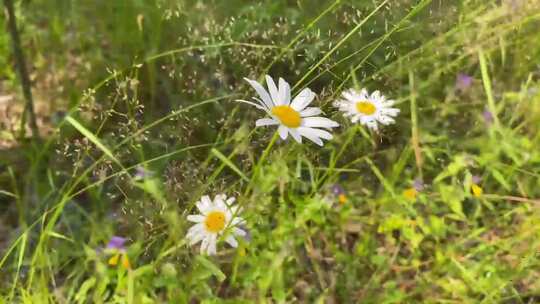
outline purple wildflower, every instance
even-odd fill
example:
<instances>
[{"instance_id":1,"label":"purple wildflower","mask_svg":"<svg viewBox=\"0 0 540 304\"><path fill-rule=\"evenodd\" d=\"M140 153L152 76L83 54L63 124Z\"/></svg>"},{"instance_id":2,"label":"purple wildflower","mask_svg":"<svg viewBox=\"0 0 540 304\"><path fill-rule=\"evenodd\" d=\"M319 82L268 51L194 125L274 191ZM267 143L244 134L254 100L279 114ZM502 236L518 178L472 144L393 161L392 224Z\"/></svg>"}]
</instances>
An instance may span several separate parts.
<instances>
[{"instance_id":1,"label":"purple wildflower","mask_svg":"<svg viewBox=\"0 0 540 304\"><path fill-rule=\"evenodd\" d=\"M148 178L153 176L153 172L145 169L145 168L141 166L137 166L135 170L135 175L133 176L137 179L143 179Z\"/></svg>"},{"instance_id":2,"label":"purple wildflower","mask_svg":"<svg viewBox=\"0 0 540 304\"><path fill-rule=\"evenodd\" d=\"M463 73L459 73L457 76L455 85L457 90L463 92L467 90L472 84L473 80L473 77L469 75Z\"/></svg>"},{"instance_id":3,"label":"purple wildflower","mask_svg":"<svg viewBox=\"0 0 540 304\"><path fill-rule=\"evenodd\" d=\"M331 193L336 197L338 201L341 205L345 204L348 200L346 193L343 187L340 185L336 183L337 184L333 184L330 189Z\"/></svg>"},{"instance_id":4,"label":"purple wildflower","mask_svg":"<svg viewBox=\"0 0 540 304\"><path fill-rule=\"evenodd\" d=\"M481 178L480 176L474 175L472 177L472 183L475 184L480 184L482 179Z\"/></svg>"},{"instance_id":5,"label":"purple wildflower","mask_svg":"<svg viewBox=\"0 0 540 304\"><path fill-rule=\"evenodd\" d=\"M122 237L116 236L112 236L106 247L108 249L125 250L125 248L124 243L125 243L127 239Z\"/></svg>"},{"instance_id":6,"label":"purple wildflower","mask_svg":"<svg viewBox=\"0 0 540 304\"><path fill-rule=\"evenodd\" d=\"M424 191L425 186L422 180L423 179L418 178L414 180L413 187L416 191L421 192L423 189Z\"/></svg>"},{"instance_id":7,"label":"purple wildflower","mask_svg":"<svg viewBox=\"0 0 540 304\"><path fill-rule=\"evenodd\" d=\"M331 191L333 195L338 196L345 193L345 192L342 186L338 184L334 184L333 186L332 184Z\"/></svg>"},{"instance_id":8,"label":"purple wildflower","mask_svg":"<svg viewBox=\"0 0 540 304\"><path fill-rule=\"evenodd\" d=\"M124 245L127 239L119 236L112 236L107 245L106 249L111 250L112 256L108 260L108 264L112 266L116 266L120 263L124 269L131 269L131 264L127 255L125 245Z\"/></svg>"},{"instance_id":9,"label":"purple wildflower","mask_svg":"<svg viewBox=\"0 0 540 304\"><path fill-rule=\"evenodd\" d=\"M482 114L483 117L485 122L487 125L491 125L494 121L494 118L492 112L487 109L485 109Z\"/></svg>"}]
</instances>

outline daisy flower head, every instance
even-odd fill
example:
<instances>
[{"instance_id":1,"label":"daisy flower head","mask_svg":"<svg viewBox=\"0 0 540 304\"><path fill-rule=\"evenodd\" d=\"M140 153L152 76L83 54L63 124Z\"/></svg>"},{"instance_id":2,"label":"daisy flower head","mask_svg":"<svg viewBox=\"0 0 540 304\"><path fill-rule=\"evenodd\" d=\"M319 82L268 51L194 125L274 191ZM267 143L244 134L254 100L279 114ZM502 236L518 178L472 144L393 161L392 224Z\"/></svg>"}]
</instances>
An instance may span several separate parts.
<instances>
[{"instance_id":1,"label":"daisy flower head","mask_svg":"<svg viewBox=\"0 0 540 304\"><path fill-rule=\"evenodd\" d=\"M339 100L334 103L334 106L338 107L340 111L342 111L344 116L349 117L354 124L358 122L374 130L378 130L378 123L385 125L393 124L396 121L392 118L397 116L400 111L399 109L390 107L396 102L393 100L387 100L379 91L375 91L370 95L366 89L358 90L350 89L342 93L343 99Z\"/></svg>"},{"instance_id":2,"label":"daisy flower head","mask_svg":"<svg viewBox=\"0 0 540 304\"><path fill-rule=\"evenodd\" d=\"M215 255L218 237L222 235L226 230L231 232L226 236L225 241L233 247L237 247L238 243L234 236L243 237L248 233L236 226L246 223L243 218L236 216L241 211L237 206L233 206L235 199L234 197L228 198L223 194L218 194L212 201L209 196L203 196L196 204L200 214L196 215L188 215L187 220L196 223L196 224L189 229L186 237L192 245L202 241L200 249L201 254Z\"/></svg>"},{"instance_id":3,"label":"daisy flower head","mask_svg":"<svg viewBox=\"0 0 540 304\"><path fill-rule=\"evenodd\" d=\"M323 145L322 139L331 140L333 135L324 129L331 129L340 125L336 122L324 117L316 116L322 113L321 109L317 107L308 107L317 95L308 88L304 89L292 99L290 86L283 78L279 78L278 86L270 76L266 75L267 91L259 82L245 78L246 81L254 88L259 97L254 97L254 102L250 101L240 100L266 112L269 117L256 120L256 127L260 126L277 125L279 134L284 141L290 134L298 143L302 143L302 136L321 146Z\"/></svg>"}]
</instances>

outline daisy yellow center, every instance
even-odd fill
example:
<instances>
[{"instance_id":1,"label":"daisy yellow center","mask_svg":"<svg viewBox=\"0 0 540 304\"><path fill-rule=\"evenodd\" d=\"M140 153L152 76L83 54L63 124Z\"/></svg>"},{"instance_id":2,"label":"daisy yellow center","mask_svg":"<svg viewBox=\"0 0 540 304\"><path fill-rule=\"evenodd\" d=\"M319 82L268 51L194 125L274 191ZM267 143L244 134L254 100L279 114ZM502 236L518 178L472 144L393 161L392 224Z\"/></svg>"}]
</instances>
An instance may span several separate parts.
<instances>
[{"instance_id":1,"label":"daisy yellow center","mask_svg":"<svg viewBox=\"0 0 540 304\"><path fill-rule=\"evenodd\" d=\"M213 211L207 214L207 215L204 223L207 230L211 232L216 233L222 230L225 226L225 224L226 218L224 213L220 211Z\"/></svg>"},{"instance_id":2,"label":"daisy yellow center","mask_svg":"<svg viewBox=\"0 0 540 304\"><path fill-rule=\"evenodd\" d=\"M376 111L376 107L371 102L367 101L361 101L356 103L356 107L357 111L363 114L368 115L373 115Z\"/></svg>"},{"instance_id":3,"label":"daisy yellow center","mask_svg":"<svg viewBox=\"0 0 540 304\"><path fill-rule=\"evenodd\" d=\"M273 107L271 111L273 115L274 115L279 119L282 124L290 128L296 128L300 126L301 124L301 117L299 113L291 107L284 105L280 105L282 106L277 106Z\"/></svg>"}]
</instances>

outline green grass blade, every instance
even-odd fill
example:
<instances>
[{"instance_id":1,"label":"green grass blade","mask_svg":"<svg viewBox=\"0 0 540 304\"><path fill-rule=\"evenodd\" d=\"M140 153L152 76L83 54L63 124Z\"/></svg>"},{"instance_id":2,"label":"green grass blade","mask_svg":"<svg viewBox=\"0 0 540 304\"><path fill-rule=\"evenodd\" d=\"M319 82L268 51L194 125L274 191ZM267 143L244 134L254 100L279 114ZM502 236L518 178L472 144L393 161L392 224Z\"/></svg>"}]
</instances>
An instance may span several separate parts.
<instances>
[{"instance_id":1,"label":"green grass blade","mask_svg":"<svg viewBox=\"0 0 540 304\"><path fill-rule=\"evenodd\" d=\"M123 166L119 160L115 157L111 150L104 145L92 132L87 129L75 119L70 116L68 116L64 119L68 122L84 136L93 143L106 155L113 161L122 168L123 168Z\"/></svg>"},{"instance_id":2,"label":"green grass blade","mask_svg":"<svg viewBox=\"0 0 540 304\"><path fill-rule=\"evenodd\" d=\"M360 28L386 4L389 0L385 0L380 4L373 10L361 21L350 31L328 52L321 59L294 85L292 89L296 89L306 79L322 64L335 52L353 35L360 30Z\"/></svg>"},{"instance_id":3,"label":"green grass blade","mask_svg":"<svg viewBox=\"0 0 540 304\"><path fill-rule=\"evenodd\" d=\"M214 155L226 165L230 168L241 177L244 181L249 182L249 179L232 161L215 148L211 148L211 153Z\"/></svg>"}]
</instances>

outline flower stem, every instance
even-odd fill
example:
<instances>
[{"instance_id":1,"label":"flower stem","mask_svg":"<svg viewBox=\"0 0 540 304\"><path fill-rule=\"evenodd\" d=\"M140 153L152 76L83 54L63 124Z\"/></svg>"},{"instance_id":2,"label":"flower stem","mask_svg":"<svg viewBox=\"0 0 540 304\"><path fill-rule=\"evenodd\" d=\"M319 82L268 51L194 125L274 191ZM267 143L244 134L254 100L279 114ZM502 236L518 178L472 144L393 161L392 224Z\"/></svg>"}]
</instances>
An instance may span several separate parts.
<instances>
[{"instance_id":1,"label":"flower stem","mask_svg":"<svg viewBox=\"0 0 540 304\"><path fill-rule=\"evenodd\" d=\"M254 178L259 174L261 166L267 157L278 138L278 131L276 131L273 136L271 140L264 151L253 170L253 172L249 183L244 194L244 196L248 194L252 187Z\"/></svg>"}]
</instances>

